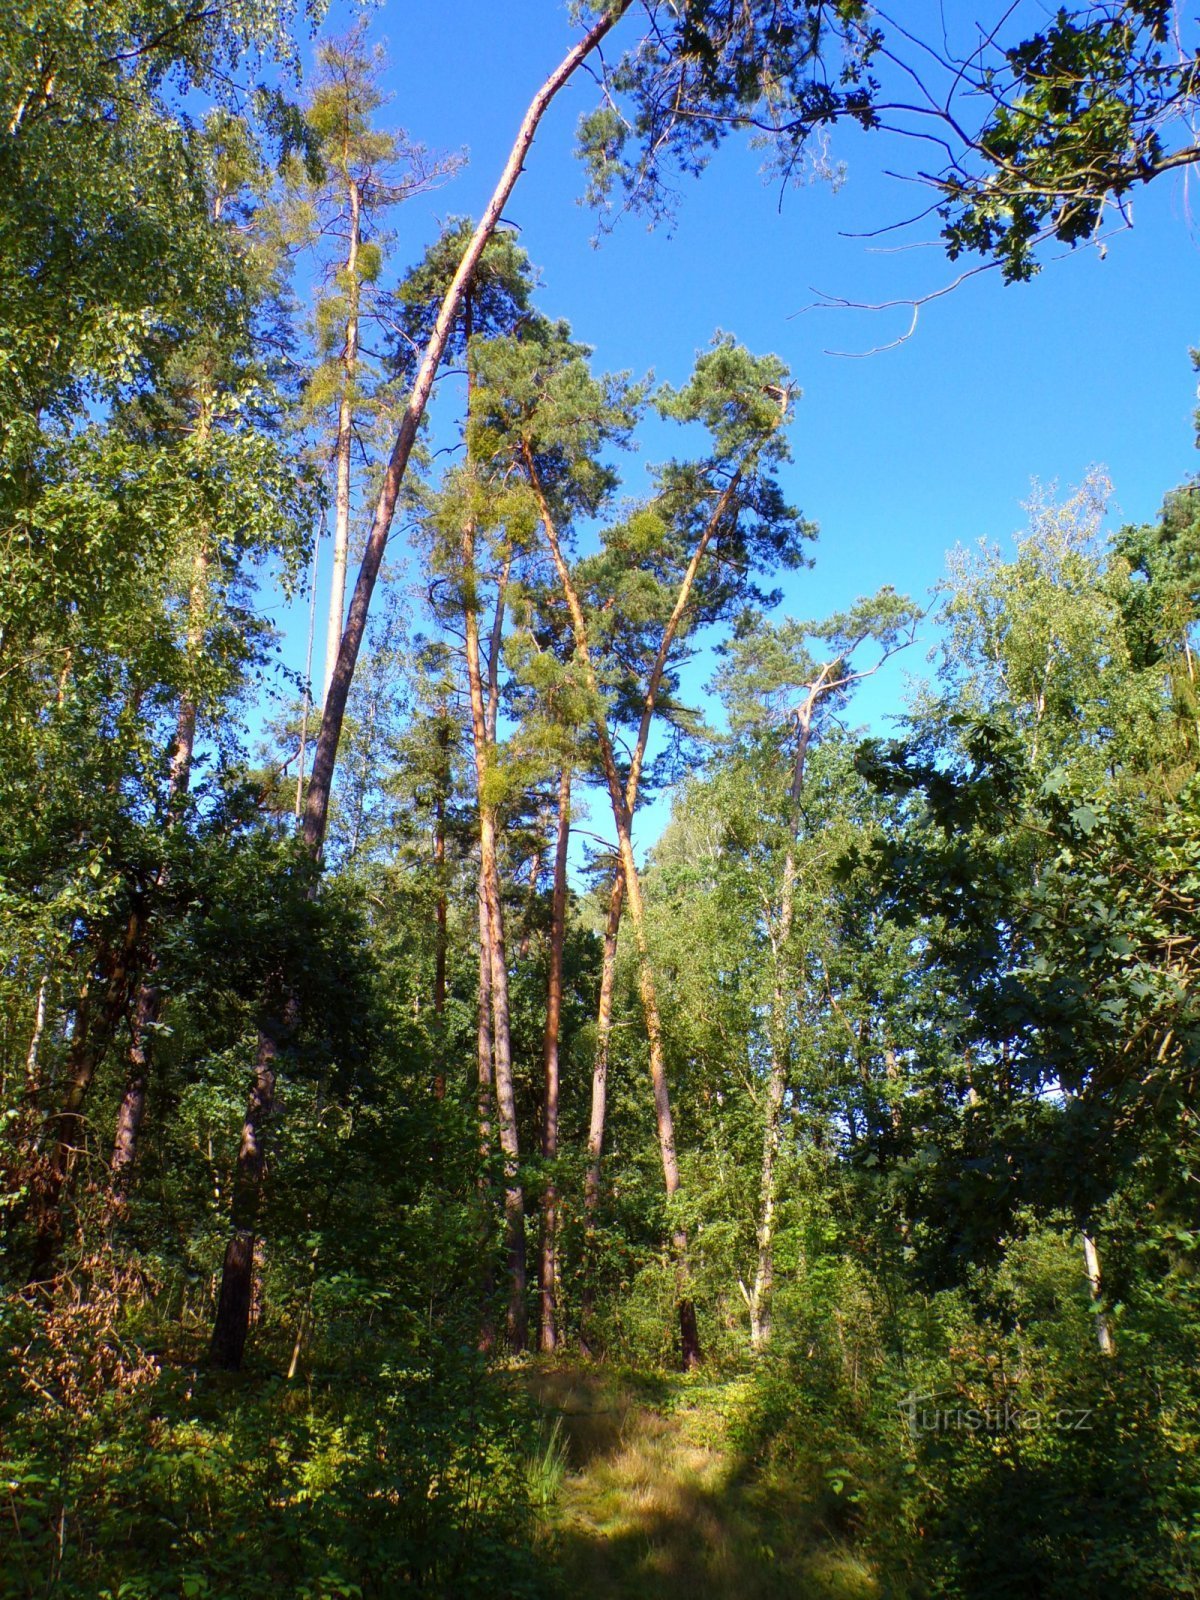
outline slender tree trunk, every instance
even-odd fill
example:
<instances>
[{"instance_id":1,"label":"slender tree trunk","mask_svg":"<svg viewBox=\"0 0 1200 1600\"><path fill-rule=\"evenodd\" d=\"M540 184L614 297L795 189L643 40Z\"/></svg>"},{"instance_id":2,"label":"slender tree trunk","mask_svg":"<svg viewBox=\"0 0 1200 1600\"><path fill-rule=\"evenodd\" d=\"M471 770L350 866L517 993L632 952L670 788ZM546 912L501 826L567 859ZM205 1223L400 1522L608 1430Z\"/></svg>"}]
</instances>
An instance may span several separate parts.
<instances>
[{"instance_id":1,"label":"slender tree trunk","mask_svg":"<svg viewBox=\"0 0 1200 1600\"><path fill-rule=\"evenodd\" d=\"M628 903L638 957L638 984L648 1041L654 1105L661 1160L668 1200L674 1200L680 1183L664 1055L661 1020L646 929L644 904L626 815L618 824L620 849ZM673 1246L680 1286L678 1308L683 1368L689 1370L700 1364L701 1352L695 1309L688 1286L688 1242L685 1228L676 1226L673 1236ZM610 792L616 805L623 809L623 798L616 775L610 747L605 765L611 765Z\"/></svg>"},{"instance_id":2,"label":"slender tree trunk","mask_svg":"<svg viewBox=\"0 0 1200 1600\"><path fill-rule=\"evenodd\" d=\"M370 603L402 483L424 411L465 292L523 168L541 118L557 93L630 8L633 0L616 0L569 52L536 92L525 114L503 172L446 293L411 392L388 463L328 689L305 810L304 835L310 850L318 855L324 842L333 777L347 700L366 625Z\"/></svg>"},{"instance_id":3,"label":"slender tree trunk","mask_svg":"<svg viewBox=\"0 0 1200 1600\"><path fill-rule=\"evenodd\" d=\"M779 916L770 932L773 958L773 988L771 1022L771 1062L767 1086L757 1234L758 1256L753 1294L749 1296L752 1347L759 1351L769 1342L771 1327L770 1300L773 1287L773 1250L776 1216L776 1169L788 1071L788 1033L787 996L792 987L788 972L788 944L794 921L796 852L807 755L810 747L816 710L823 697L878 669L879 662L865 674L836 673L841 663L836 660L823 665L794 714L797 728L797 744L790 789L790 838L785 858ZM889 1077L895 1074L895 1052L888 1051ZM893 1126L898 1121L898 1107L892 1107Z\"/></svg>"},{"instance_id":4,"label":"slender tree trunk","mask_svg":"<svg viewBox=\"0 0 1200 1600\"><path fill-rule=\"evenodd\" d=\"M434 807L434 866L436 878L434 1004L435 1017L440 1020L444 1016L447 986L448 918L446 875L446 799L449 788L449 731L444 719L438 733L438 745L441 756ZM444 1077L438 1098L444 1096Z\"/></svg>"},{"instance_id":5,"label":"slender tree trunk","mask_svg":"<svg viewBox=\"0 0 1200 1600\"><path fill-rule=\"evenodd\" d=\"M607 1084L615 987L617 947L624 896L624 877L619 865L611 886L604 941L597 1027L597 1041L593 1064L585 1189L584 1283L581 1300L580 1344L585 1354L592 1354L596 1274L598 1270L596 1224L601 1192L601 1170L607 1099Z\"/></svg>"},{"instance_id":6,"label":"slender tree trunk","mask_svg":"<svg viewBox=\"0 0 1200 1600\"><path fill-rule=\"evenodd\" d=\"M488 915L488 897L483 886L483 868L481 865L475 895L478 902L478 1027L477 1034L478 1110L478 1137L480 1141L480 1213L482 1217L483 1255L486 1263L480 1295L480 1349L489 1353L496 1345L496 1331L491 1304L496 1288L491 1262L491 1185L486 1172L491 1164L491 1120L495 1103L491 1062L491 919Z\"/></svg>"},{"instance_id":7,"label":"slender tree trunk","mask_svg":"<svg viewBox=\"0 0 1200 1600\"><path fill-rule=\"evenodd\" d=\"M44 971L39 982L35 1013L34 1023L25 1062L25 1081L27 1094L33 1094L36 1088L40 1047L45 1025L47 1000L48 976Z\"/></svg>"},{"instance_id":8,"label":"slender tree trunk","mask_svg":"<svg viewBox=\"0 0 1200 1600\"><path fill-rule=\"evenodd\" d=\"M498 701L498 647L505 600L506 575L501 575L488 668L488 695L485 702L478 623L474 527L468 522L462 535L462 559L466 602L464 608L466 658L479 809L481 890L487 918L491 1015L491 1045L499 1142L504 1164L504 1204L510 1289L507 1330L510 1347L517 1352L525 1348L527 1333L524 1199L519 1180L519 1145L512 1071L507 961L496 835L496 814L488 796L488 782Z\"/></svg>"},{"instance_id":9,"label":"slender tree trunk","mask_svg":"<svg viewBox=\"0 0 1200 1600\"><path fill-rule=\"evenodd\" d=\"M361 241L361 192L357 180L350 179L348 185L350 213L350 239L345 270L348 288L348 312L342 361L342 387L339 401L336 452L335 520L333 562L327 628L324 673L323 704L327 696L342 636L348 559L351 488L351 457L353 433L353 389L356 375L359 337L359 301L358 260Z\"/></svg>"},{"instance_id":10,"label":"slender tree trunk","mask_svg":"<svg viewBox=\"0 0 1200 1600\"><path fill-rule=\"evenodd\" d=\"M548 1174L543 1195L540 1276L541 1350L552 1352L558 1343L557 1308L557 1182L553 1172L558 1150L559 1092L559 1052L567 894L567 865L571 804L571 770L565 764L560 775L550 943L550 959L544 1044L545 1102L542 1151Z\"/></svg>"},{"instance_id":11,"label":"slender tree trunk","mask_svg":"<svg viewBox=\"0 0 1200 1600\"><path fill-rule=\"evenodd\" d=\"M571 619L577 653L596 706L595 728L617 831L620 861L638 957L638 984L648 1042L657 1133L666 1191L670 1201L679 1190L679 1173L664 1055L661 1018L648 942L644 906L631 836L631 819L619 773L591 653L586 620L532 461L527 458L532 483L539 500L544 530ZM680 1286L678 1302L682 1363L687 1370L700 1364L701 1352L695 1310L687 1285L687 1233L682 1227L674 1228L673 1245Z\"/></svg>"},{"instance_id":12,"label":"slender tree trunk","mask_svg":"<svg viewBox=\"0 0 1200 1600\"><path fill-rule=\"evenodd\" d=\"M515 1352L523 1351L527 1342L525 1222L524 1198L519 1177L519 1147L511 1055L511 1035L505 941L496 846L494 812L488 807L481 821L481 852L483 859L486 896L491 933L491 981L494 1076L499 1140L504 1166L504 1204L510 1289L507 1328L508 1346Z\"/></svg>"},{"instance_id":13,"label":"slender tree trunk","mask_svg":"<svg viewBox=\"0 0 1200 1600\"><path fill-rule=\"evenodd\" d=\"M446 1092L444 1020L447 983L447 922L445 804L445 794L441 787L439 777L439 788L434 801L433 855L436 886L434 973L434 1011L437 1057L433 1083L434 1098L438 1101L444 1100Z\"/></svg>"},{"instance_id":14,"label":"slender tree trunk","mask_svg":"<svg viewBox=\"0 0 1200 1600\"><path fill-rule=\"evenodd\" d=\"M437 1019L444 1017L447 980L447 902L444 884L445 862L445 809L443 800L440 796L435 803L434 854L435 870L439 879L435 912L435 930L434 1013Z\"/></svg>"},{"instance_id":15,"label":"slender tree trunk","mask_svg":"<svg viewBox=\"0 0 1200 1600\"><path fill-rule=\"evenodd\" d=\"M761 1173L759 1218L756 1232L758 1253L755 1277L750 1301L751 1345L756 1352L762 1351L769 1342L771 1331L771 1302L774 1278L773 1248L776 1206L775 1175L780 1139L782 1109L787 1083L787 1060L773 1047L768 1084Z\"/></svg>"},{"instance_id":16,"label":"slender tree trunk","mask_svg":"<svg viewBox=\"0 0 1200 1600\"><path fill-rule=\"evenodd\" d=\"M1102 1282L1099 1255L1095 1241L1088 1233L1082 1233L1082 1241L1090 1294L1094 1306L1098 1308L1102 1302ZM1115 1353L1115 1345L1107 1316L1103 1310L1097 1309L1095 1315L1096 1337L1101 1354L1112 1357Z\"/></svg>"},{"instance_id":17,"label":"slender tree trunk","mask_svg":"<svg viewBox=\"0 0 1200 1600\"><path fill-rule=\"evenodd\" d=\"M491 1157L492 1119L494 1107L491 978L491 926L482 867L478 875L477 892L479 932L479 985L477 1041L478 1113L481 1153L486 1162Z\"/></svg>"},{"instance_id":18,"label":"slender tree trunk","mask_svg":"<svg viewBox=\"0 0 1200 1600\"><path fill-rule=\"evenodd\" d=\"M284 1001L281 1019L264 1019L259 1028L255 1071L242 1129L234 1182L231 1235L225 1251L219 1297L210 1347L210 1361L219 1368L233 1372L240 1369L249 1328L253 1298L254 1261L266 1174L266 1133L276 1105L277 1063L280 1049L294 1034L298 1015L296 999L290 994Z\"/></svg>"},{"instance_id":19,"label":"slender tree trunk","mask_svg":"<svg viewBox=\"0 0 1200 1600\"><path fill-rule=\"evenodd\" d=\"M144 977L140 984L130 1025L131 1036L127 1059L126 1083L119 1109L111 1163L111 1188L114 1201L120 1203L124 1198L134 1159L148 1091L149 1069L148 1041L159 1016L159 990Z\"/></svg>"}]
</instances>

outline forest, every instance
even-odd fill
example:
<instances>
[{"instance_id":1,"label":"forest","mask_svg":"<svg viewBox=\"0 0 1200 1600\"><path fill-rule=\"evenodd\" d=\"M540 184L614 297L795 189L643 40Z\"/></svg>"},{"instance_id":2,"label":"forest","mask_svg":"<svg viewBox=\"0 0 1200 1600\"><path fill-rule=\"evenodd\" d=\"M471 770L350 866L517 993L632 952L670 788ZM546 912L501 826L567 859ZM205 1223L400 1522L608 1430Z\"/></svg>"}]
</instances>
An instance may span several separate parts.
<instances>
[{"instance_id":1,"label":"forest","mask_svg":"<svg viewBox=\"0 0 1200 1600\"><path fill-rule=\"evenodd\" d=\"M1200 479L1161 483L1156 518L1121 522L1105 470L1032 494L1015 541L954 548L931 594L889 582L813 616L792 606L824 548L793 457L804 372L732 332L697 326L690 373L602 369L596 326L564 321L522 234L522 193L561 129L542 120L570 85L581 200L605 229L670 225L747 138L786 191L824 180L841 138L901 141L942 267L994 272L1012 298L1125 216L1135 194L1199 163L1200 51L1194 20L1159 0L994 6L963 48L855 0L586 0L519 70L524 117L470 163L496 186L478 209L455 198L467 154L426 146L387 86L403 8L296 10L282 0L10 0L0 20L0 1600L330 1600L689 1596L759 1600L1157 1600L1200 1593ZM440 226L418 238L404 207L436 193ZM457 7L439 11L449 95Z\"/></svg>"}]
</instances>

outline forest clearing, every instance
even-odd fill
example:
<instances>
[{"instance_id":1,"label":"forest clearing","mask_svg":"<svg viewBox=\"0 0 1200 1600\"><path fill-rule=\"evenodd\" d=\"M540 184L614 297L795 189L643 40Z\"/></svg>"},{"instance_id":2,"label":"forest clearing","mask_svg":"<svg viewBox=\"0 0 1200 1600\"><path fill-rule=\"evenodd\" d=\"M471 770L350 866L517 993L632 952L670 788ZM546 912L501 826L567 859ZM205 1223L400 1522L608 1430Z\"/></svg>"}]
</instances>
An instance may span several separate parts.
<instances>
[{"instance_id":1,"label":"forest clearing","mask_svg":"<svg viewBox=\"0 0 1200 1600\"><path fill-rule=\"evenodd\" d=\"M1157 0L914 10L904 22L859 0L532 0L512 8L235 0L16 0L0 17L0 1600L588 1599L1161 1600L1200 1593L1200 482L1193 473L1196 246L1186 219L1200 97L1198 18Z\"/></svg>"}]
</instances>

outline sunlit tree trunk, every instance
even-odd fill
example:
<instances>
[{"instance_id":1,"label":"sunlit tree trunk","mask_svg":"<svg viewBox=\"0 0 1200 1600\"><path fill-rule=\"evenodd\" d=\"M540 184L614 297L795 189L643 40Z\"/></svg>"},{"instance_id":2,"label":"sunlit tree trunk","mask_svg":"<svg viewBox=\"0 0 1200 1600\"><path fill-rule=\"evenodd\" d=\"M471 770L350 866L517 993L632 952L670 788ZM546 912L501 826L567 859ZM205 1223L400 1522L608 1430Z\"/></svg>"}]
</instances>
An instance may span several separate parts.
<instances>
[{"instance_id":1,"label":"sunlit tree trunk","mask_svg":"<svg viewBox=\"0 0 1200 1600\"><path fill-rule=\"evenodd\" d=\"M506 573L499 584L488 665L488 695L485 701L478 621L475 528L468 521L462 533L462 569L465 594L464 634L479 812L481 896L486 911L489 972L491 1046L498 1136L504 1167L505 1236L510 1283L507 1335L511 1349L524 1350L527 1334L524 1199L519 1178L519 1145L512 1071L507 959L496 831L496 811L488 792L498 700L499 647L505 601Z\"/></svg>"},{"instance_id":2,"label":"sunlit tree trunk","mask_svg":"<svg viewBox=\"0 0 1200 1600\"><path fill-rule=\"evenodd\" d=\"M542 1151L548 1173L543 1194L540 1275L541 1349L553 1352L558 1342L557 1311L557 1181L553 1172L558 1150L559 1094L559 1056L567 893L567 860L569 840L571 800L571 771L566 765L560 774L550 940L550 953L544 1045L545 1100Z\"/></svg>"},{"instance_id":3,"label":"sunlit tree trunk","mask_svg":"<svg viewBox=\"0 0 1200 1600\"><path fill-rule=\"evenodd\" d=\"M1107 1316L1101 1307L1103 1296L1100 1261L1097 1247L1093 1238L1085 1232L1082 1236L1086 1272L1095 1313L1096 1336L1100 1352L1107 1357L1115 1354L1115 1345Z\"/></svg>"},{"instance_id":4,"label":"sunlit tree trunk","mask_svg":"<svg viewBox=\"0 0 1200 1600\"><path fill-rule=\"evenodd\" d=\"M436 884L435 924L436 930L434 985L434 1013L439 1020L444 1018L447 984L448 938L448 916L446 870L446 801L450 786L449 767L449 750L450 734L443 707L442 721L438 732L439 764L434 809L434 865Z\"/></svg>"},{"instance_id":5,"label":"sunlit tree trunk","mask_svg":"<svg viewBox=\"0 0 1200 1600\"><path fill-rule=\"evenodd\" d=\"M552 100L631 7L632 0L613 0L540 86L528 106L498 182L446 292L407 401L381 483L362 560L326 693L304 812L303 837L314 858L320 859L324 846L339 743L354 672L364 637L371 601L413 447L464 295L519 177L539 125Z\"/></svg>"},{"instance_id":6,"label":"sunlit tree trunk","mask_svg":"<svg viewBox=\"0 0 1200 1600\"><path fill-rule=\"evenodd\" d=\"M611 885L604 940L597 1024L597 1040L593 1062L584 1203L585 1208L584 1279L581 1301L580 1343L585 1354L592 1353L596 1277L598 1269L596 1229L601 1190L602 1159L607 1100L607 1082L611 1041L618 937L624 898L624 876L619 866Z\"/></svg>"},{"instance_id":7,"label":"sunlit tree trunk","mask_svg":"<svg viewBox=\"0 0 1200 1600\"><path fill-rule=\"evenodd\" d=\"M488 1173L492 1157L492 1121L494 1113L491 976L491 930L488 906L481 867L477 881L478 935L479 957L477 1036L477 1108L481 1163L479 1191L483 1221L482 1242L485 1265L481 1287L480 1348L487 1353L494 1349L495 1335L492 1302L495 1289L491 1250L491 1197Z\"/></svg>"},{"instance_id":8,"label":"sunlit tree trunk","mask_svg":"<svg viewBox=\"0 0 1200 1600\"><path fill-rule=\"evenodd\" d=\"M593 1066L587 1169L585 1180L585 1259L587 1263L581 1315L582 1342L586 1351L595 1294L591 1282L595 1262L595 1222L601 1189L601 1169L607 1098L607 1078L611 1038L617 943L625 896L625 874L622 866L614 876L606 925L597 1027L597 1043ZM707 518L680 583L670 615L663 631L643 697L639 725L622 798L631 822L635 812L649 736L668 659L691 600L695 582L711 542L734 504L744 474L741 469L733 473ZM525 463L539 501L543 521L549 530L552 521L531 454L526 448Z\"/></svg>"},{"instance_id":9,"label":"sunlit tree trunk","mask_svg":"<svg viewBox=\"0 0 1200 1600\"><path fill-rule=\"evenodd\" d=\"M48 974L43 972L39 983L35 1008L35 1016L25 1063L25 1073L26 1093L31 1094L35 1093L38 1077L39 1055L45 1027L47 1006Z\"/></svg>"}]
</instances>

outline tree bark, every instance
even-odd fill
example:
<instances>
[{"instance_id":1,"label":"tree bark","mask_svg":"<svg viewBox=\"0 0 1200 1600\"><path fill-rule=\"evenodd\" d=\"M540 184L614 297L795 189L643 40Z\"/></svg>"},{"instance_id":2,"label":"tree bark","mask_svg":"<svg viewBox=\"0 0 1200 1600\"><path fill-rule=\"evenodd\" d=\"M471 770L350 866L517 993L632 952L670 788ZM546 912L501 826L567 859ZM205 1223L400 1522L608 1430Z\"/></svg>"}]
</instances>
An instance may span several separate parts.
<instances>
[{"instance_id":1,"label":"tree bark","mask_svg":"<svg viewBox=\"0 0 1200 1600\"><path fill-rule=\"evenodd\" d=\"M553 1172L558 1150L559 1092L559 1054L567 893L567 866L571 805L571 770L565 764L560 774L550 942L550 958L544 1043L545 1100L542 1151L548 1172L543 1193L540 1274L541 1349L552 1353L558 1342L557 1309L557 1182Z\"/></svg>"},{"instance_id":2,"label":"tree bark","mask_svg":"<svg viewBox=\"0 0 1200 1600\"><path fill-rule=\"evenodd\" d=\"M294 995L286 998L281 1019L264 1019L259 1028L255 1071L242 1129L235 1174L230 1237L225 1251L219 1297L210 1347L210 1362L226 1371L240 1370L249 1328L253 1296L254 1262L266 1172L266 1132L276 1106L277 1061L281 1047L295 1032L298 1010Z\"/></svg>"},{"instance_id":3,"label":"tree bark","mask_svg":"<svg viewBox=\"0 0 1200 1600\"><path fill-rule=\"evenodd\" d=\"M366 625L371 598L412 449L462 298L520 175L540 121L554 97L628 10L633 0L616 0L569 52L536 92L525 114L503 172L446 293L411 392L387 466L327 694L305 809L304 838L315 856L324 843L333 777L347 700Z\"/></svg>"},{"instance_id":4,"label":"tree bark","mask_svg":"<svg viewBox=\"0 0 1200 1600\"><path fill-rule=\"evenodd\" d=\"M1102 1283L1100 1263L1097 1246L1093 1238L1085 1232L1082 1238L1089 1289L1095 1312L1096 1335L1099 1349L1102 1355L1109 1357L1115 1355L1115 1345L1107 1316L1100 1307L1102 1303Z\"/></svg>"},{"instance_id":5,"label":"tree bark","mask_svg":"<svg viewBox=\"0 0 1200 1600\"><path fill-rule=\"evenodd\" d=\"M481 1164L479 1192L483 1222L482 1239L485 1267L481 1288L480 1349L489 1354L496 1344L493 1312L494 1276L491 1260L491 1206L490 1183L487 1172L492 1156L492 1120L494 1108L492 1035L491 968L491 931L487 900L481 867L477 881L479 944L479 969L477 1035L477 1101Z\"/></svg>"},{"instance_id":6,"label":"tree bark","mask_svg":"<svg viewBox=\"0 0 1200 1600\"><path fill-rule=\"evenodd\" d=\"M446 834L445 823L447 794L449 790L449 731L444 719L438 731L438 746L440 758L434 807L434 867L436 880L434 1002L435 1017L441 1020L444 1016L447 986L448 918L446 875ZM443 1097L445 1084L443 1075L439 1099Z\"/></svg>"},{"instance_id":7,"label":"tree bark","mask_svg":"<svg viewBox=\"0 0 1200 1600\"><path fill-rule=\"evenodd\" d=\"M499 638L502 628L507 572L502 575L499 586L488 666L488 694L485 702L479 637L474 525L468 522L463 528L461 553L465 598L464 602L465 648L479 812L481 894L487 917L488 982L491 1004L491 1046L499 1142L504 1165L504 1204L510 1292L507 1321L507 1339L514 1352L524 1350L527 1336L524 1196L519 1182L519 1144L512 1072L507 960L496 834L496 812L487 792L498 703Z\"/></svg>"},{"instance_id":8,"label":"tree bark","mask_svg":"<svg viewBox=\"0 0 1200 1600\"><path fill-rule=\"evenodd\" d=\"M113 1200L119 1204L124 1198L134 1159L148 1091L149 1067L148 1040L159 1015L159 992L157 986L143 978L140 984L130 1025L131 1036L127 1059L126 1083L119 1109L111 1163L111 1187Z\"/></svg>"},{"instance_id":9,"label":"tree bark","mask_svg":"<svg viewBox=\"0 0 1200 1600\"><path fill-rule=\"evenodd\" d=\"M596 1274L598 1270L596 1226L601 1190L601 1170L607 1099L607 1083L615 986L617 946L624 896L624 877L619 865L613 877L605 932L597 1025L597 1041L593 1064L585 1194L584 1282L581 1299L580 1342L584 1354L592 1354Z\"/></svg>"},{"instance_id":10,"label":"tree bark","mask_svg":"<svg viewBox=\"0 0 1200 1600\"><path fill-rule=\"evenodd\" d=\"M25 1085L27 1096L36 1093L40 1047L45 1027L48 983L48 973L43 972L39 984L35 1012L34 1023L25 1062Z\"/></svg>"}]
</instances>

